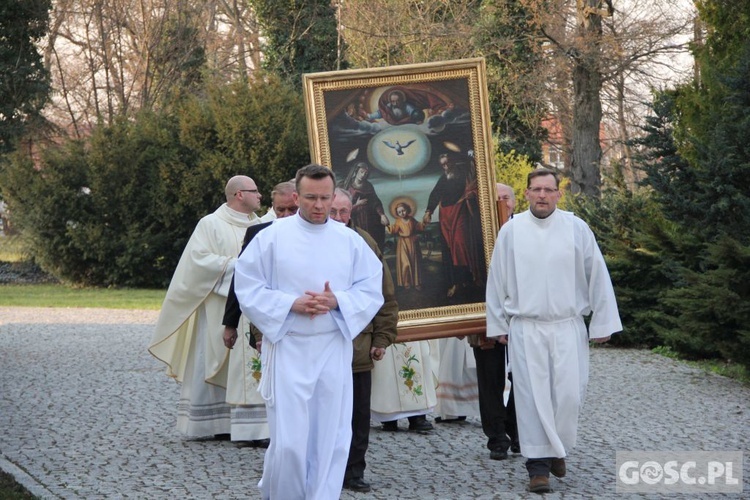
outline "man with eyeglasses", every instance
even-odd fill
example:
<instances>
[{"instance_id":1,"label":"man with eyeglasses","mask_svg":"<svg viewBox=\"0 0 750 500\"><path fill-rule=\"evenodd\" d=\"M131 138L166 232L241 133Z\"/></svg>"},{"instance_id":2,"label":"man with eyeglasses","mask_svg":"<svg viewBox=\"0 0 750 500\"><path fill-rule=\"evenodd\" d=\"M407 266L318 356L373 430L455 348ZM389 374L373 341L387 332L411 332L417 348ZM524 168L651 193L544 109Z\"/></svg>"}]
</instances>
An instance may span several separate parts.
<instances>
[{"instance_id":1,"label":"man with eyeglasses","mask_svg":"<svg viewBox=\"0 0 750 500\"><path fill-rule=\"evenodd\" d=\"M486 293L487 335L509 345L521 453L527 458L526 467L530 478L529 491L539 493L550 492L549 473L559 478L566 475L565 457L576 442L578 418L588 380L589 350L588 341L603 343L622 329L613 288L605 262L591 230L585 222L571 213L556 209L560 196L558 173L547 169L536 169L529 174L525 194L530 206L529 210L515 216L513 222L502 226L492 255ZM588 330L583 317L592 313Z\"/></svg>"},{"instance_id":2,"label":"man with eyeglasses","mask_svg":"<svg viewBox=\"0 0 750 500\"><path fill-rule=\"evenodd\" d=\"M167 365L167 375L182 383L178 407L177 430L187 437L194 438L213 436L218 439L228 439L231 431L230 408L226 401L227 367L228 352L222 341L222 318L226 299L243 237L248 227L260 222L255 212L260 206L261 197L252 178L245 176L234 176L225 185L225 202L216 210L199 221L183 252L168 289L149 348L152 354Z\"/></svg>"},{"instance_id":3,"label":"man with eyeglasses","mask_svg":"<svg viewBox=\"0 0 750 500\"><path fill-rule=\"evenodd\" d=\"M370 324L354 339L353 346L354 351L352 365L353 392L352 437L344 478L344 489L360 492L369 492L372 486L363 479L366 465L365 455L369 444L370 418L370 404L374 361L382 360L388 347L395 341L397 335L398 307L395 295L395 289L391 273L376 242L367 232L360 228L353 227L351 223L352 202L350 192L337 187L330 212L331 219L342 223L359 234L382 262L383 270L382 286L384 303Z\"/></svg>"},{"instance_id":4,"label":"man with eyeglasses","mask_svg":"<svg viewBox=\"0 0 750 500\"><path fill-rule=\"evenodd\" d=\"M251 226L247 229L244 237L240 254L244 251L251 240L262 230L269 226L274 220L284 218L296 214L298 209L297 202L294 196L297 190L293 181L286 181L275 185L271 193L272 201L272 206L269 213L273 212L274 217L268 217L268 213L262 217L259 224ZM225 347L232 349L238 337L237 329L240 323L241 311L234 289L234 277L232 277L224 312L223 324L225 327L223 336Z\"/></svg>"}]
</instances>

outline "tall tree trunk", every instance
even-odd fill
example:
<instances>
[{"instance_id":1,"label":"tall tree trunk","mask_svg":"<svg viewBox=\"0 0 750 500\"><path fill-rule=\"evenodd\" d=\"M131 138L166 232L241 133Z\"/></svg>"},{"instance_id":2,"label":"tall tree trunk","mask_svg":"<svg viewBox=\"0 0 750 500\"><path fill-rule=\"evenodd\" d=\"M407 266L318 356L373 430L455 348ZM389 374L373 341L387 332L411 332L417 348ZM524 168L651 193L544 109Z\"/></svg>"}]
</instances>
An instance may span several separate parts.
<instances>
[{"instance_id":1,"label":"tall tree trunk","mask_svg":"<svg viewBox=\"0 0 750 500\"><path fill-rule=\"evenodd\" d=\"M112 97L112 81L110 71L111 55L108 49L110 43L108 30L105 26L104 20L103 5L98 2L94 11L96 18L96 26L98 29L98 49L100 53L101 61L101 67L103 71L104 80L106 87L105 92L107 107L107 123L110 123L114 115L114 109Z\"/></svg>"},{"instance_id":2,"label":"tall tree trunk","mask_svg":"<svg viewBox=\"0 0 750 500\"><path fill-rule=\"evenodd\" d=\"M595 197L599 197L601 184L600 173L600 162L602 154L599 133L602 114L600 98L601 82L601 76L596 69L592 69L586 61L578 60L574 66L573 75L574 91L573 130L573 156L571 168L571 185L573 192Z\"/></svg>"},{"instance_id":3,"label":"tall tree trunk","mask_svg":"<svg viewBox=\"0 0 750 500\"><path fill-rule=\"evenodd\" d=\"M571 167L571 188L574 193L581 193L586 196L599 197L601 192L600 162L602 155L600 140L600 127L602 116L600 93L602 86L602 78L600 66L600 42L602 34L602 26L600 4L600 0L578 0L578 38L581 42L573 56L573 73L574 99L573 122L573 159Z\"/></svg>"},{"instance_id":4,"label":"tall tree trunk","mask_svg":"<svg viewBox=\"0 0 750 500\"><path fill-rule=\"evenodd\" d=\"M633 168L632 151L630 144L630 137L626 115L625 106L625 94L626 84L624 74L618 74L615 81L617 105L617 120L619 131L619 139L621 152L619 160L623 171L623 176L627 172L629 173L627 181L632 188L639 182L639 173L638 169Z\"/></svg>"}]
</instances>

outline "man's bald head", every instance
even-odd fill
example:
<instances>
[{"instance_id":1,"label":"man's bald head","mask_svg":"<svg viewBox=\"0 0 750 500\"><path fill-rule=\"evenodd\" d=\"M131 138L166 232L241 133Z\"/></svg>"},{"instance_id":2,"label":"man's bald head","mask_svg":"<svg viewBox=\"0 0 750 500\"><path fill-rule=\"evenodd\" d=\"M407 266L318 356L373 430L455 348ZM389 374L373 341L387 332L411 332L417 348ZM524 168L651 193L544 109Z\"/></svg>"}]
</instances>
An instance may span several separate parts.
<instances>
[{"instance_id":1,"label":"man's bald head","mask_svg":"<svg viewBox=\"0 0 750 500\"><path fill-rule=\"evenodd\" d=\"M239 190L243 189L251 183L255 184L253 180L250 177L242 175L238 175L229 179L226 184L225 189L225 196L227 201L231 200Z\"/></svg>"},{"instance_id":2,"label":"man's bald head","mask_svg":"<svg viewBox=\"0 0 750 500\"><path fill-rule=\"evenodd\" d=\"M230 178L225 187L225 196L229 207L239 212L249 214L260 208L260 201L262 197L258 191L257 186L253 179L247 176L239 175Z\"/></svg>"}]
</instances>

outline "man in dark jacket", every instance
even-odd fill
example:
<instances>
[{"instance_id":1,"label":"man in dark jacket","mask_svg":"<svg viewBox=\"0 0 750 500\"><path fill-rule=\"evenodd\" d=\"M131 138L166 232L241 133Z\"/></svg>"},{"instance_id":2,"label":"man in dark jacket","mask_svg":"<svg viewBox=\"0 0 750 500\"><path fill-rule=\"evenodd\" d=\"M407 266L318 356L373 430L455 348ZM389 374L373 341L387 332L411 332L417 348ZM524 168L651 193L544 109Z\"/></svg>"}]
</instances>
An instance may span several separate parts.
<instances>
[{"instance_id":1,"label":"man in dark jacket","mask_svg":"<svg viewBox=\"0 0 750 500\"><path fill-rule=\"evenodd\" d=\"M512 388L506 405L504 400L506 346L494 338L487 338L485 334L469 336L467 340L472 347L476 362L480 416L483 430L488 439L487 446L490 451L490 458L494 460L505 460L508 456L508 448L514 453L520 453L515 407L514 392ZM514 191L509 185L497 183L498 211L501 226L512 218L516 203Z\"/></svg>"},{"instance_id":2,"label":"man in dark jacket","mask_svg":"<svg viewBox=\"0 0 750 500\"><path fill-rule=\"evenodd\" d=\"M359 233L383 263L383 291L384 303L368 327L353 340L354 353L352 366L354 391L352 423L352 440L344 480L344 488L360 492L370 492L370 485L364 481L364 473L366 466L365 456L369 442L371 385L371 372L375 361L382 359L385 353L385 348L393 343L397 337L398 306L395 295L395 289L389 269L377 245L367 232L351 226L350 221L352 202L348 192L340 188L336 190L330 213L331 218L348 226Z\"/></svg>"},{"instance_id":3,"label":"man in dark jacket","mask_svg":"<svg viewBox=\"0 0 750 500\"><path fill-rule=\"evenodd\" d=\"M243 427L237 426L239 437L235 439L238 447L251 447L268 448L271 439L247 439L255 436L257 431L249 431L248 428L266 422L265 411L265 406L261 404L250 404L248 405L233 405L232 413L237 412L238 420L244 423ZM224 330L223 337L224 345L229 349L233 349L238 337L238 329L242 313L234 288L234 277L233 275L227 297L223 320ZM291 194L295 192L295 184L288 181L276 185L272 192L272 207L269 213L273 212L277 220L295 214L297 210L297 205ZM240 255L256 235L271 224L273 220L250 226L246 231L242 245ZM255 338L251 336L250 341L250 347L257 350ZM233 374L231 361L229 374Z\"/></svg>"}]
</instances>

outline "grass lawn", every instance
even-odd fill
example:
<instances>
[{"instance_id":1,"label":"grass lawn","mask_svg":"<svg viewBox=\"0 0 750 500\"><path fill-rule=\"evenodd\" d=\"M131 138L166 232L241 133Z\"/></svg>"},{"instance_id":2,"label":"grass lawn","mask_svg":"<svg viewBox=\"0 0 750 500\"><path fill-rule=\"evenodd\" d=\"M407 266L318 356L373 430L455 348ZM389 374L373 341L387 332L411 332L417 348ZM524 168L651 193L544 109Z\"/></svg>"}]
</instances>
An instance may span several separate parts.
<instances>
[{"instance_id":1,"label":"grass lawn","mask_svg":"<svg viewBox=\"0 0 750 500\"><path fill-rule=\"evenodd\" d=\"M80 307L122 309L134 309L159 310L167 290L130 289L90 288L76 288L60 284L40 284L20 285L8 284L0 286L0 306L35 307Z\"/></svg>"},{"instance_id":2,"label":"grass lawn","mask_svg":"<svg viewBox=\"0 0 750 500\"><path fill-rule=\"evenodd\" d=\"M13 307L48 307L134 309L156 310L160 308L167 290L99 288L87 288L48 283L30 284L0 284L0 306ZM4 263L23 264L28 257L25 253L22 238L18 235L0 237L0 262Z\"/></svg>"},{"instance_id":3,"label":"grass lawn","mask_svg":"<svg viewBox=\"0 0 750 500\"><path fill-rule=\"evenodd\" d=\"M23 500L36 498L19 483L16 482L12 475L8 474L1 470L0 471L0 499L5 500Z\"/></svg>"}]
</instances>

